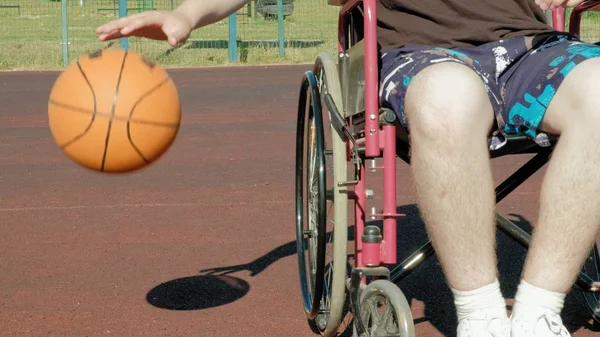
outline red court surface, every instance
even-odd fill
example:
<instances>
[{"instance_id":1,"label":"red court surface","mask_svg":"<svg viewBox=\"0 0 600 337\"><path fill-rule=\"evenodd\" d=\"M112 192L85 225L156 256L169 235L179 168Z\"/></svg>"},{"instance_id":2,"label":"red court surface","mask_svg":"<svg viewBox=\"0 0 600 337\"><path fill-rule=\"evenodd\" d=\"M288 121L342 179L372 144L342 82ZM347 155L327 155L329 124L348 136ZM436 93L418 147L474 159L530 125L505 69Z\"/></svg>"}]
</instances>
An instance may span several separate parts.
<instances>
[{"instance_id":1,"label":"red court surface","mask_svg":"<svg viewBox=\"0 0 600 337\"><path fill-rule=\"evenodd\" d=\"M232 336L305 337L314 336L303 318L296 267L294 221L294 156L296 106L300 76L309 66L286 67L220 68L170 71L183 99L183 121L178 139L162 159L146 169L129 175L104 175L85 170L68 160L53 142L47 124L47 98L58 73L0 73L0 303L1 336ZM418 336L455 336L455 311L436 259L430 260L400 284L413 307ZM425 239L406 164L399 164L398 206L409 216L399 222L401 260ZM501 212L525 225L536 220L538 195L542 173L537 174L498 206ZM526 251L499 233L499 264L505 297L513 298ZM576 336L593 336L600 328L591 324L581 295L575 291L568 297L564 319ZM523 163L529 156L494 159L494 173L499 180Z\"/></svg>"}]
</instances>

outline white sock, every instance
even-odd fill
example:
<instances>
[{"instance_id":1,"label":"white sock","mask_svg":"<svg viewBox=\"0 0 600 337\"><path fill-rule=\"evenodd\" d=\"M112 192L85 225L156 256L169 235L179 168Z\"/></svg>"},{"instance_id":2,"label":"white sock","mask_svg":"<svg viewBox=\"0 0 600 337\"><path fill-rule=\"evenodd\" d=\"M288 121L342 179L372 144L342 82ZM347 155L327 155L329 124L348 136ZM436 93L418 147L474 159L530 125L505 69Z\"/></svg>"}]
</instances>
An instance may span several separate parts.
<instances>
[{"instance_id":1,"label":"white sock","mask_svg":"<svg viewBox=\"0 0 600 337\"><path fill-rule=\"evenodd\" d=\"M545 310L551 310L559 316L564 306L564 302L566 294L559 293L536 287L522 280L519 286L515 299L515 303L513 307L513 316L524 315L536 315L541 316Z\"/></svg>"},{"instance_id":2,"label":"white sock","mask_svg":"<svg viewBox=\"0 0 600 337\"><path fill-rule=\"evenodd\" d=\"M494 282L486 286L470 291L459 291L451 288L452 292L453 292L459 323L473 313L480 310L485 309L494 316L501 318L507 317L506 304L501 292L499 282L496 278Z\"/></svg>"}]
</instances>

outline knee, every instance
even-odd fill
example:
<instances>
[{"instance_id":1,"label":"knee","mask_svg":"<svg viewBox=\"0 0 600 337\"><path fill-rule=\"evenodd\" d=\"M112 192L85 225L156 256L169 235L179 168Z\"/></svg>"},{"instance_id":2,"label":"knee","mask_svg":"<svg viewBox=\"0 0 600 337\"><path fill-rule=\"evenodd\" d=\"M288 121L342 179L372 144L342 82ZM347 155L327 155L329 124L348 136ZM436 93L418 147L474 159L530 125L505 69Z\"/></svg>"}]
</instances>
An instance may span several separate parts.
<instances>
[{"instance_id":1,"label":"knee","mask_svg":"<svg viewBox=\"0 0 600 337\"><path fill-rule=\"evenodd\" d=\"M569 76L565 79L566 97L563 97L563 102L568 102L559 107L562 119L558 128L562 126L571 126L577 128L593 127L596 131L600 123L600 95L598 95L598 88L600 88L600 58L596 58L585 61L575 68Z\"/></svg>"},{"instance_id":2,"label":"knee","mask_svg":"<svg viewBox=\"0 0 600 337\"><path fill-rule=\"evenodd\" d=\"M570 72L562 83L547 110L541 124L542 131L554 134L561 134L570 129L576 132L590 132L595 133L600 123L600 95L598 95L597 90L600 86L600 58L592 58L578 65Z\"/></svg>"},{"instance_id":3,"label":"knee","mask_svg":"<svg viewBox=\"0 0 600 337\"><path fill-rule=\"evenodd\" d=\"M461 136L470 137L479 137L487 135L494 120L492 107L483 83L479 76L471 69L459 63L445 62L428 67L415 76L408 87L405 102L405 114L412 135L416 137L438 139Z\"/></svg>"}]
</instances>

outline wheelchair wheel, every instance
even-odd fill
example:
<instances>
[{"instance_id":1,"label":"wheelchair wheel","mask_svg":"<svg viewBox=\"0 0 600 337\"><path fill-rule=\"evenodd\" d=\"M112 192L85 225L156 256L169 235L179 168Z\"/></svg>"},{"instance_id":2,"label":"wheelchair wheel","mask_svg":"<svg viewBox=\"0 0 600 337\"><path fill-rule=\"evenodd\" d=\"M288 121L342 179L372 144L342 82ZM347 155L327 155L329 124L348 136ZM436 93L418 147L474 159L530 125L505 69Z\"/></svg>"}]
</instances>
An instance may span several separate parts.
<instances>
[{"instance_id":1,"label":"wheelchair wheel","mask_svg":"<svg viewBox=\"0 0 600 337\"><path fill-rule=\"evenodd\" d=\"M359 337L381 337L385 336L410 337L415 337L413 317L411 310L406 298L399 288L392 282L385 280L376 280L368 285L362 292L360 299L360 319L366 332Z\"/></svg>"},{"instance_id":2,"label":"wheelchair wheel","mask_svg":"<svg viewBox=\"0 0 600 337\"><path fill-rule=\"evenodd\" d=\"M298 267L304 308L310 325L317 332L327 336L335 334L341 322L345 299L346 265L347 261L348 199L343 187L339 187L339 182L346 181L346 145L342 136L333 129L325 100L326 95L330 96L337 107L341 110L342 99L338 73L334 62L330 55L324 53L319 55L312 71L306 72L303 78L300 94L297 125L296 166L296 218Z\"/></svg>"},{"instance_id":3,"label":"wheelchair wheel","mask_svg":"<svg viewBox=\"0 0 600 337\"><path fill-rule=\"evenodd\" d=\"M586 261L583 267L583 272L585 273L597 283L600 285L600 251L597 244L595 244L590 256ZM583 291L582 293L585 300L588 306L591 311L593 319L600 324L600 293Z\"/></svg>"}]
</instances>

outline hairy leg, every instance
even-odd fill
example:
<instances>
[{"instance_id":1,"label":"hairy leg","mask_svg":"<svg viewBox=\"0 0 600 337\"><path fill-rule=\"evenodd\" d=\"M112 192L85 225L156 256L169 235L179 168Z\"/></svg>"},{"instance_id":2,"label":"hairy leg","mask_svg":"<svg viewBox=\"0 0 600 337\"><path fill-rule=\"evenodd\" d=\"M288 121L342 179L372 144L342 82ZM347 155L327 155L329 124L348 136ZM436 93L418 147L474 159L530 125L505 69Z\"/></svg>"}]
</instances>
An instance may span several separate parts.
<instances>
[{"instance_id":1,"label":"hairy leg","mask_svg":"<svg viewBox=\"0 0 600 337\"><path fill-rule=\"evenodd\" d=\"M600 82L600 59L590 59L577 66L565 79L548 109L541 126L542 130L561 135L548 167L541 189L540 212L523 274L524 280L535 286L559 293L567 293L573 285L575 279L591 249L600 229L600 100L597 92Z\"/></svg>"},{"instance_id":2,"label":"hairy leg","mask_svg":"<svg viewBox=\"0 0 600 337\"><path fill-rule=\"evenodd\" d=\"M411 82L406 94L405 109L411 137L411 165L418 196L418 203L423 214L427 229L450 286L455 290L468 291L491 284L497 277L494 216L495 198L487 142L487 137L493 122L493 110L482 82L476 73L464 65L448 62L431 66L420 72Z\"/></svg>"}]
</instances>

